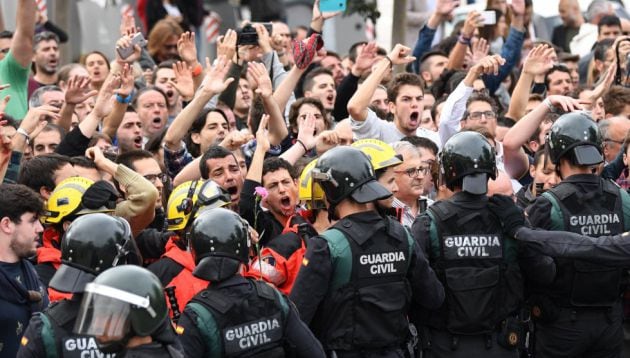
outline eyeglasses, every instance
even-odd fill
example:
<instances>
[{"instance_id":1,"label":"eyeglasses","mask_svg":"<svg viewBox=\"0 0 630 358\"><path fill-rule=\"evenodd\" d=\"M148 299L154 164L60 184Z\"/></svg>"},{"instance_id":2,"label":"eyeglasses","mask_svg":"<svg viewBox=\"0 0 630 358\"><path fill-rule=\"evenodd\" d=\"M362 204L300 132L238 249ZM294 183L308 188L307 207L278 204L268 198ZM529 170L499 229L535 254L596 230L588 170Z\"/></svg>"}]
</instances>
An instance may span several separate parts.
<instances>
[{"instance_id":1,"label":"eyeglasses","mask_svg":"<svg viewBox=\"0 0 630 358\"><path fill-rule=\"evenodd\" d=\"M622 145L624 142L625 141L614 140L610 138L606 138L605 137L604 142L610 142Z\"/></svg>"},{"instance_id":2,"label":"eyeglasses","mask_svg":"<svg viewBox=\"0 0 630 358\"><path fill-rule=\"evenodd\" d=\"M426 166L422 166L420 167L415 168L411 168L404 170L393 171L396 173L403 173L407 174L408 177L413 178L414 178L420 175L421 172L424 176L430 172L430 167Z\"/></svg>"},{"instance_id":3,"label":"eyeglasses","mask_svg":"<svg viewBox=\"0 0 630 358\"><path fill-rule=\"evenodd\" d=\"M163 173L158 173L160 174L152 174L144 175L143 177L149 181L153 183L154 183L158 178L161 183L167 183L169 178L167 174Z\"/></svg>"},{"instance_id":4,"label":"eyeglasses","mask_svg":"<svg viewBox=\"0 0 630 358\"><path fill-rule=\"evenodd\" d=\"M496 114L492 111L485 111L481 112L472 112L469 114L469 118L475 120L480 120L482 117L482 115L486 117L486 119L494 119L496 118Z\"/></svg>"}]
</instances>

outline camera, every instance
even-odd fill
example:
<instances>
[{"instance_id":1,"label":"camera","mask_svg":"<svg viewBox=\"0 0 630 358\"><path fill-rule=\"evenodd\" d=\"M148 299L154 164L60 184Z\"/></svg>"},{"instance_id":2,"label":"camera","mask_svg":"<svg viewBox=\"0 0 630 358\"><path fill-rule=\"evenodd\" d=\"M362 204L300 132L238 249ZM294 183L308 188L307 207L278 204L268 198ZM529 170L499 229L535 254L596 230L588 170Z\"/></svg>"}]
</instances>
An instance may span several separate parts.
<instances>
[{"instance_id":1,"label":"camera","mask_svg":"<svg viewBox=\"0 0 630 358\"><path fill-rule=\"evenodd\" d=\"M237 45L258 45L258 36L255 28L250 24L246 24L241 28L237 29ZM272 35L272 23L262 23L267 30L270 36Z\"/></svg>"}]
</instances>

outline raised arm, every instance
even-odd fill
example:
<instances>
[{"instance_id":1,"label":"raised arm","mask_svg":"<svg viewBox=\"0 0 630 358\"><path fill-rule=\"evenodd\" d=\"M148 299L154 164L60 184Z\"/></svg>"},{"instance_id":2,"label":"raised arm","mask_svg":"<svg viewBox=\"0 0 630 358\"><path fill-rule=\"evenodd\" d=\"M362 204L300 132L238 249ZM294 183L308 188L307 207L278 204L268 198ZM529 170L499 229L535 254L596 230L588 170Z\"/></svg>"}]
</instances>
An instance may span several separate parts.
<instances>
[{"instance_id":1,"label":"raised arm","mask_svg":"<svg viewBox=\"0 0 630 358\"><path fill-rule=\"evenodd\" d=\"M30 67L33 57L33 41L37 12L37 6L35 0L20 0L17 7L16 28L11 44L11 48L10 51L17 62L23 67Z\"/></svg>"},{"instance_id":2,"label":"raised arm","mask_svg":"<svg viewBox=\"0 0 630 358\"><path fill-rule=\"evenodd\" d=\"M393 65L406 64L416 59L410 55L411 49L400 44L397 44L387 57L378 62L376 67L355 93L348 103L348 113L355 121L365 121L368 114L368 107L372 97L378 86L386 75L392 70ZM373 46L377 46L373 42L364 47Z\"/></svg>"},{"instance_id":3,"label":"raised arm","mask_svg":"<svg viewBox=\"0 0 630 358\"><path fill-rule=\"evenodd\" d=\"M503 140L504 159L506 172L513 178L521 178L529 168L529 161L522 147L536 131L539 127L548 113L553 110L559 109L564 112L568 112L583 109L578 101L572 98L563 96L548 96L545 100L508 130Z\"/></svg>"},{"instance_id":4,"label":"raised arm","mask_svg":"<svg viewBox=\"0 0 630 358\"><path fill-rule=\"evenodd\" d=\"M288 130L285 123L282 111L276 102L273 96L271 80L264 65L260 63L253 62L248 65L248 76L258 83L257 84L255 92L261 96L263 101L263 105L266 113L270 116L268 132L271 145L278 145L288 134Z\"/></svg>"},{"instance_id":5,"label":"raised arm","mask_svg":"<svg viewBox=\"0 0 630 358\"><path fill-rule=\"evenodd\" d=\"M447 69L460 69L464 63L466 53L471 44L471 40L474 35L474 30L478 27L483 26L483 19L478 11L473 11L469 13L461 30L458 40L450 54L447 66Z\"/></svg>"},{"instance_id":6,"label":"raised arm","mask_svg":"<svg viewBox=\"0 0 630 358\"><path fill-rule=\"evenodd\" d=\"M554 52L553 48L543 44L532 49L524 62L521 74L514 89L506 116L518 122L525 113L525 112L532 84L534 80L535 76L542 75L548 71L553 65L552 56Z\"/></svg>"},{"instance_id":7,"label":"raised arm","mask_svg":"<svg viewBox=\"0 0 630 358\"><path fill-rule=\"evenodd\" d=\"M209 59L206 58L206 65L209 70L206 75L204 80L204 84L198 91L195 97L178 115L168 129L164 138L164 143L168 149L175 151L180 149L181 145L181 141L198 115L202 110L208 101L215 95L223 91L234 79L232 78L225 79L229 66L229 60L223 56L218 59L215 67L211 67Z\"/></svg>"}]
</instances>

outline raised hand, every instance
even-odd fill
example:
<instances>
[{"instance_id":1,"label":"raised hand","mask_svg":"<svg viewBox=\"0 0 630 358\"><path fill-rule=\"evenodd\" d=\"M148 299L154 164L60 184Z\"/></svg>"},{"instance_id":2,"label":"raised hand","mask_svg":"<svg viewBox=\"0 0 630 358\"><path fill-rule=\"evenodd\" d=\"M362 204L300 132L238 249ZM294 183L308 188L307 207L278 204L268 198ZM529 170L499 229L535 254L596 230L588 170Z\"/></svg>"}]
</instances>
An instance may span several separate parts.
<instances>
[{"instance_id":1,"label":"raised hand","mask_svg":"<svg viewBox=\"0 0 630 358\"><path fill-rule=\"evenodd\" d=\"M472 51L471 64L475 64L488 55L490 47L486 39L482 38L472 40Z\"/></svg>"},{"instance_id":2,"label":"raised hand","mask_svg":"<svg viewBox=\"0 0 630 358\"><path fill-rule=\"evenodd\" d=\"M122 97L126 97L130 95L134 89L134 82L133 71L129 65L130 64L125 64L119 73L120 79L120 87L114 92Z\"/></svg>"},{"instance_id":3,"label":"raised hand","mask_svg":"<svg viewBox=\"0 0 630 358\"><path fill-rule=\"evenodd\" d=\"M463 36L469 39L473 38L475 29L482 26L484 22L483 18L479 12L472 10L468 15L462 28L461 32Z\"/></svg>"},{"instance_id":4,"label":"raised hand","mask_svg":"<svg viewBox=\"0 0 630 358\"><path fill-rule=\"evenodd\" d=\"M539 45L533 48L529 53L523 64L523 72L534 76L543 75L550 69L553 67L553 55L555 51L553 48L547 45L543 44L544 45Z\"/></svg>"},{"instance_id":5,"label":"raised hand","mask_svg":"<svg viewBox=\"0 0 630 358\"><path fill-rule=\"evenodd\" d=\"M128 58L122 59L116 50L116 58L117 62L123 63L132 63L140 59L142 48L138 45L133 45L135 51ZM123 35L116 43L116 49L125 48L132 46L132 35Z\"/></svg>"},{"instance_id":6,"label":"raised hand","mask_svg":"<svg viewBox=\"0 0 630 358\"><path fill-rule=\"evenodd\" d=\"M391 61L393 65L407 64L417 59L409 54L412 52L410 48L400 44L397 44L388 56Z\"/></svg>"},{"instance_id":7,"label":"raised hand","mask_svg":"<svg viewBox=\"0 0 630 358\"><path fill-rule=\"evenodd\" d=\"M267 29L264 25L259 23L256 23L252 25L255 29L257 33L258 37L258 43L260 48L265 54L268 53L272 52L273 50L271 46L271 42L269 33Z\"/></svg>"},{"instance_id":8,"label":"raised hand","mask_svg":"<svg viewBox=\"0 0 630 358\"><path fill-rule=\"evenodd\" d=\"M214 95L223 92L234 79L232 78L225 78L229 70L229 60L224 56L220 56L217 60L216 64L213 68L208 58L206 58L206 64L207 72L203 82L203 87L201 90L206 94Z\"/></svg>"},{"instance_id":9,"label":"raised hand","mask_svg":"<svg viewBox=\"0 0 630 358\"><path fill-rule=\"evenodd\" d=\"M478 75L487 74L492 74L497 75L499 71L500 66L505 63L505 59L498 55L490 55L492 56L487 56L481 59L479 62L472 66L470 71Z\"/></svg>"},{"instance_id":10,"label":"raised hand","mask_svg":"<svg viewBox=\"0 0 630 358\"><path fill-rule=\"evenodd\" d=\"M525 12L525 1L523 0L512 0L511 6L513 13L517 16L524 16Z\"/></svg>"},{"instance_id":11,"label":"raised hand","mask_svg":"<svg viewBox=\"0 0 630 358\"><path fill-rule=\"evenodd\" d=\"M184 32L180 37L177 43L177 47L178 53L181 59L186 62L190 66L196 64L197 60L197 50L195 44L195 32Z\"/></svg>"},{"instance_id":12,"label":"raised hand","mask_svg":"<svg viewBox=\"0 0 630 358\"><path fill-rule=\"evenodd\" d=\"M273 94L273 90L272 83L266 68L263 63L254 62L248 63L248 76L251 72L251 76L256 83L256 87L255 92L266 98Z\"/></svg>"},{"instance_id":13,"label":"raised hand","mask_svg":"<svg viewBox=\"0 0 630 358\"><path fill-rule=\"evenodd\" d=\"M365 72L370 70L374 64L377 58L377 51L378 47L375 42L370 42L363 47L358 55L354 64L352 68L352 73L359 77Z\"/></svg>"},{"instance_id":14,"label":"raised hand","mask_svg":"<svg viewBox=\"0 0 630 358\"><path fill-rule=\"evenodd\" d=\"M309 150L313 148L316 144L315 129L316 118L313 114L309 113L304 120L299 123L298 128L298 134L297 139L303 143Z\"/></svg>"},{"instance_id":15,"label":"raised hand","mask_svg":"<svg viewBox=\"0 0 630 358\"><path fill-rule=\"evenodd\" d=\"M460 1L458 0L437 0L435 12L439 15L446 18L451 16L452 15L452 11L459 5Z\"/></svg>"},{"instance_id":16,"label":"raised hand","mask_svg":"<svg viewBox=\"0 0 630 358\"><path fill-rule=\"evenodd\" d=\"M103 84L97 97L92 112L97 118L101 119L107 116L111 112L112 108L114 91L119 88L122 81L121 80L120 74L113 74L108 76Z\"/></svg>"},{"instance_id":17,"label":"raised hand","mask_svg":"<svg viewBox=\"0 0 630 358\"><path fill-rule=\"evenodd\" d=\"M321 32L325 20L329 19L338 15L342 12L328 12L322 13L320 9L320 0L315 0L313 6L311 24L311 28L317 32Z\"/></svg>"},{"instance_id":18,"label":"raised hand","mask_svg":"<svg viewBox=\"0 0 630 358\"><path fill-rule=\"evenodd\" d=\"M269 114L263 114L258 129L256 133L256 143L257 149L259 148L265 153L270 150L271 145L269 139L268 123L270 118Z\"/></svg>"},{"instance_id":19,"label":"raised hand","mask_svg":"<svg viewBox=\"0 0 630 358\"><path fill-rule=\"evenodd\" d=\"M23 120L21 121L20 126L22 128L33 138L36 136L32 135L38 126L44 126L48 123L48 119L58 120L60 119L59 108L49 105L45 105L29 109Z\"/></svg>"},{"instance_id":20,"label":"raised hand","mask_svg":"<svg viewBox=\"0 0 630 358\"><path fill-rule=\"evenodd\" d=\"M182 97L186 100L193 98L194 94L194 86L191 68L184 62L178 61L172 65L175 77L175 81L169 81L169 85L170 84L177 90Z\"/></svg>"},{"instance_id":21,"label":"raised hand","mask_svg":"<svg viewBox=\"0 0 630 358\"><path fill-rule=\"evenodd\" d=\"M553 106L560 109L564 112L569 112L583 110L583 108L579 101L573 98L566 96L552 95L547 97L545 100Z\"/></svg>"},{"instance_id":22,"label":"raised hand","mask_svg":"<svg viewBox=\"0 0 630 358\"><path fill-rule=\"evenodd\" d=\"M226 58L230 60L234 59L237 49L237 32L231 29L228 29L224 36L219 37L217 44L217 57L222 55L226 57Z\"/></svg>"},{"instance_id":23,"label":"raised hand","mask_svg":"<svg viewBox=\"0 0 630 358\"><path fill-rule=\"evenodd\" d=\"M68 80L68 84L67 88L65 92L65 101L67 104L74 105L80 104L89 98L94 96L98 94L98 90L90 90L90 81L89 77L85 76L73 76Z\"/></svg>"}]
</instances>

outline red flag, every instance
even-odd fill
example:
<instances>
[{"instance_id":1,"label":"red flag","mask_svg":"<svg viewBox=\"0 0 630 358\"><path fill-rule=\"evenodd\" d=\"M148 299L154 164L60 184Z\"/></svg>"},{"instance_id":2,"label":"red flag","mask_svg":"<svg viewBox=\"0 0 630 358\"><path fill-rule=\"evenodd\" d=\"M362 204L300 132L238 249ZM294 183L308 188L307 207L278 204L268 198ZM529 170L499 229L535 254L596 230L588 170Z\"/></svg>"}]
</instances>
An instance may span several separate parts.
<instances>
[{"instance_id":1,"label":"red flag","mask_svg":"<svg viewBox=\"0 0 630 358\"><path fill-rule=\"evenodd\" d=\"M206 17L205 23L206 23L204 28L205 30L206 41L209 43L215 43L217 40L219 35L221 20L220 16L215 12L211 12L209 16Z\"/></svg>"}]
</instances>

